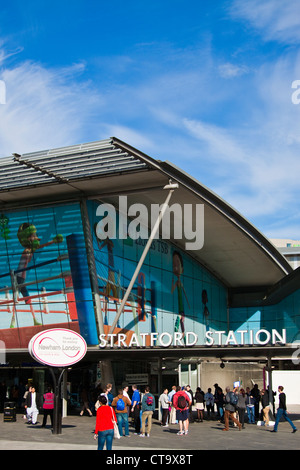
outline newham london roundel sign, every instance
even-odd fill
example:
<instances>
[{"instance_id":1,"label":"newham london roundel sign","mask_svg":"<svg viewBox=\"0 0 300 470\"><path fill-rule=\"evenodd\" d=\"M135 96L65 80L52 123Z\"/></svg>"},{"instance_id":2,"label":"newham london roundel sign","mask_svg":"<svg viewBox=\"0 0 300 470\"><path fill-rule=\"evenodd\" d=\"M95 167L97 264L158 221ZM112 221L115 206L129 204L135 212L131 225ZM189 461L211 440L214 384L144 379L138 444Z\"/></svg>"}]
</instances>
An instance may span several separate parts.
<instances>
[{"instance_id":1,"label":"newham london roundel sign","mask_svg":"<svg viewBox=\"0 0 300 470\"><path fill-rule=\"evenodd\" d=\"M30 341L28 347L29 352L32 357L39 362L46 365L56 367L68 367L80 361L85 356L87 349L87 345L84 339L80 334L68 329L58 328L45 330L36 334Z\"/></svg>"}]
</instances>

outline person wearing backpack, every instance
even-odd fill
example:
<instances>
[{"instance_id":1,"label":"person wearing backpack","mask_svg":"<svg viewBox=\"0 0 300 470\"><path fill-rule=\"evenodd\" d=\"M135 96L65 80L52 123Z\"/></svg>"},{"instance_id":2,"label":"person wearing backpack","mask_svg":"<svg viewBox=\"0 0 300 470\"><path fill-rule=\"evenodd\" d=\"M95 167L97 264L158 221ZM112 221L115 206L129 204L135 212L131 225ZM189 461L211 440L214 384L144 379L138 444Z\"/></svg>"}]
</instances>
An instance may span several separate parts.
<instances>
[{"instance_id":1,"label":"person wearing backpack","mask_svg":"<svg viewBox=\"0 0 300 470\"><path fill-rule=\"evenodd\" d=\"M150 389L148 385L145 388L145 393L143 397L141 406L142 414L142 424L140 437L145 437L146 433L145 434L146 421L148 418L147 431L147 436L150 437L150 435L152 424L152 418L153 412L155 409L155 400L154 396L150 393Z\"/></svg>"},{"instance_id":2,"label":"person wearing backpack","mask_svg":"<svg viewBox=\"0 0 300 470\"><path fill-rule=\"evenodd\" d=\"M123 426L124 424L125 432L125 437L129 437L129 427L127 407L131 405L131 400L125 396L123 394L123 390L121 387L118 391L118 395L113 399L111 406L114 407L117 419L117 420L120 436L123 436Z\"/></svg>"},{"instance_id":3,"label":"person wearing backpack","mask_svg":"<svg viewBox=\"0 0 300 470\"><path fill-rule=\"evenodd\" d=\"M192 401L187 393L178 386L176 389L176 392L173 398L173 404L176 410L176 418L179 423L179 428L178 435L188 434L189 418L188 412L189 408L192 403Z\"/></svg>"},{"instance_id":4,"label":"person wearing backpack","mask_svg":"<svg viewBox=\"0 0 300 470\"><path fill-rule=\"evenodd\" d=\"M231 419L238 427L240 432L241 429L242 431L242 426L238 419L233 415L236 411L238 399L237 388L235 388L231 392L230 387L226 387L225 404L225 416L224 414L225 427L221 430L224 431L229 431L229 419Z\"/></svg>"}]
</instances>

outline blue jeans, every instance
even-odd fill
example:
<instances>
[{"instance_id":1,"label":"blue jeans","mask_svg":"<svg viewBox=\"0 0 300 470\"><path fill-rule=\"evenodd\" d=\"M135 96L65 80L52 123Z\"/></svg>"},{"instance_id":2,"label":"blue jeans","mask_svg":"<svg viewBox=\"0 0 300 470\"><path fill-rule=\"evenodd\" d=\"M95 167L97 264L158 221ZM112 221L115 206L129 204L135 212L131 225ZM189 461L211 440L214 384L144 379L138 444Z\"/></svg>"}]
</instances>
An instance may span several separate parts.
<instances>
[{"instance_id":1,"label":"blue jeans","mask_svg":"<svg viewBox=\"0 0 300 470\"><path fill-rule=\"evenodd\" d=\"M293 429L296 429L295 425L292 422L288 416L286 410L282 409L283 408L278 408L277 411L276 419L274 427L274 431L277 431L278 425L281 417L283 416L288 423L290 424Z\"/></svg>"},{"instance_id":2,"label":"blue jeans","mask_svg":"<svg viewBox=\"0 0 300 470\"><path fill-rule=\"evenodd\" d=\"M112 448L112 444L114 436L114 430L112 429L104 431L99 431L98 434L98 450L103 450L104 445L106 442L106 450L111 450Z\"/></svg>"},{"instance_id":3,"label":"blue jeans","mask_svg":"<svg viewBox=\"0 0 300 470\"><path fill-rule=\"evenodd\" d=\"M247 404L247 409L248 421L251 425L251 423L255 424L255 407L253 406L248 406Z\"/></svg>"},{"instance_id":4,"label":"blue jeans","mask_svg":"<svg viewBox=\"0 0 300 470\"><path fill-rule=\"evenodd\" d=\"M129 430L128 415L127 411L124 413L116 413L117 420L120 436L123 436L123 432L122 429L124 423L125 431L125 436L129 436Z\"/></svg>"}]
</instances>

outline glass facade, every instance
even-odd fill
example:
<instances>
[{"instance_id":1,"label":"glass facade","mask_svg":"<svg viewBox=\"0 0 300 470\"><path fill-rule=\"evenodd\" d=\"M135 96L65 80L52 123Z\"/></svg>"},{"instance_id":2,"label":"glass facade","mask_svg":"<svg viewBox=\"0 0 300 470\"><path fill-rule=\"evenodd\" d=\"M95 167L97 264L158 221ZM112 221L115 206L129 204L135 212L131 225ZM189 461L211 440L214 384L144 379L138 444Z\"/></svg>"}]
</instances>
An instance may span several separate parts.
<instances>
[{"instance_id":1,"label":"glass facade","mask_svg":"<svg viewBox=\"0 0 300 470\"><path fill-rule=\"evenodd\" d=\"M271 333L274 329L279 332L286 330L286 342L289 343L300 342L300 314L299 310L300 300L300 291L297 290L276 304L267 306L260 307L234 308L230 309L230 328L235 331L242 330L254 331L265 330ZM248 343L250 341L249 334L245 335L245 339ZM261 340L264 340L262 336Z\"/></svg>"}]
</instances>

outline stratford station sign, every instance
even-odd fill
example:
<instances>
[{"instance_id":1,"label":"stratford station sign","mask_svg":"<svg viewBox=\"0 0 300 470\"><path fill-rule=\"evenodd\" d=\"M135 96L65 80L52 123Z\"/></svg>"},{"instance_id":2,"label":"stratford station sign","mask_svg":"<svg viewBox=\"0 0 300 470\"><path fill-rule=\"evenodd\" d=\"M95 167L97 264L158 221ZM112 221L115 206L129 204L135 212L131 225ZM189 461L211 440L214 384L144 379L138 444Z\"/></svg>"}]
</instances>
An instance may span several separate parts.
<instances>
[{"instance_id":1,"label":"stratford station sign","mask_svg":"<svg viewBox=\"0 0 300 470\"><path fill-rule=\"evenodd\" d=\"M205 333L203 342L195 332L187 332L183 333L177 332L171 334L167 332L157 333L140 333L139 335L133 334L129 337L124 333L100 334L100 338L99 349L108 348L142 348L159 346L164 348L173 347L209 346L250 345L254 345L263 346L269 344L273 345L277 344L286 345L286 329L282 329L280 332L273 328L271 332L265 329L253 330L244 329L235 331L231 330L227 333L224 331L214 331L210 330Z\"/></svg>"}]
</instances>

